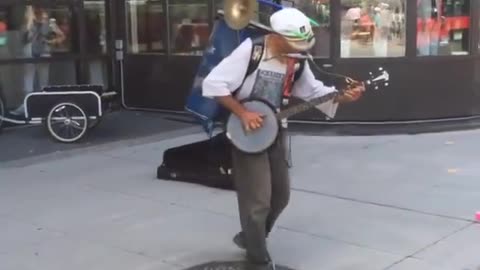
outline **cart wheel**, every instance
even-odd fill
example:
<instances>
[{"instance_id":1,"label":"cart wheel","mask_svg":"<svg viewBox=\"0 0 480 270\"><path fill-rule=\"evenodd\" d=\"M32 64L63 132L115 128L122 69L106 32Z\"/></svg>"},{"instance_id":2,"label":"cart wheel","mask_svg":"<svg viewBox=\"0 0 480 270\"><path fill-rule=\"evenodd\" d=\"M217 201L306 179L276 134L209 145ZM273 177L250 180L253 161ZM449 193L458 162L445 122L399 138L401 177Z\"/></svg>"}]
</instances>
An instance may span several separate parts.
<instances>
[{"instance_id":1,"label":"cart wheel","mask_svg":"<svg viewBox=\"0 0 480 270\"><path fill-rule=\"evenodd\" d=\"M47 128L50 134L57 140L61 142L68 143L74 142L82 138L85 134L88 128L88 119L85 113L82 108L77 105L73 103L68 102L64 102L56 105L51 109L48 115L47 120Z\"/></svg>"}]
</instances>

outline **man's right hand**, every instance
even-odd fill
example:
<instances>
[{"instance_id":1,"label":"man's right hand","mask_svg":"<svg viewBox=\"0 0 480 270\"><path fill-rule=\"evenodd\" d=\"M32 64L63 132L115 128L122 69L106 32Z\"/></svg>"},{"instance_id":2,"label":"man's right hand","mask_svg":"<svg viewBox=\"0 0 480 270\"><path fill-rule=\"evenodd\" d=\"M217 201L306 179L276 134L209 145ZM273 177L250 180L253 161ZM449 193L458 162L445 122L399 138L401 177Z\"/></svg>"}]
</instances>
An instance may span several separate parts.
<instances>
[{"instance_id":1,"label":"man's right hand","mask_svg":"<svg viewBox=\"0 0 480 270\"><path fill-rule=\"evenodd\" d=\"M254 129L261 127L263 123L263 118L261 114L254 112L249 111L240 103L234 98L230 95L225 96L220 96L216 98L221 104L231 112L238 116L242 122L244 126L244 128L247 132Z\"/></svg>"},{"instance_id":2,"label":"man's right hand","mask_svg":"<svg viewBox=\"0 0 480 270\"><path fill-rule=\"evenodd\" d=\"M253 130L261 127L263 123L263 117L261 114L254 112L246 111L241 114L240 113L240 118L247 132L248 131Z\"/></svg>"}]
</instances>

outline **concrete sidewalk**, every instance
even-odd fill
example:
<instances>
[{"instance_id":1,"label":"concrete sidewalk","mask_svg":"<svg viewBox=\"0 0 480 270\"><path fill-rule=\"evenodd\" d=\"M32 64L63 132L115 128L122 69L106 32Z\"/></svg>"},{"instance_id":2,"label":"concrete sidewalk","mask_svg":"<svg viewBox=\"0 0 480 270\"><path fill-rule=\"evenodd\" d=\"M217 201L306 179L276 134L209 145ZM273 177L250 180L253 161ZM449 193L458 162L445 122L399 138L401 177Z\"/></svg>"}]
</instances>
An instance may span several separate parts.
<instances>
[{"instance_id":1,"label":"concrete sidewalk","mask_svg":"<svg viewBox=\"0 0 480 270\"><path fill-rule=\"evenodd\" d=\"M480 210L479 131L458 132L408 136L340 137L311 137L298 134L293 137L292 198L269 242L272 254L277 263L298 270L382 270L480 270L480 225L473 221L475 212ZM196 185L155 179L156 168L161 162L163 151L170 147L204 139L204 134L178 135L171 133L172 138L129 145L116 144L27 162L18 161L2 164L0 175L0 270L178 270L211 261L241 260L244 253L233 245L231 238L239 229L236 198L233 192Z\"/></svg>"}]
</instances>

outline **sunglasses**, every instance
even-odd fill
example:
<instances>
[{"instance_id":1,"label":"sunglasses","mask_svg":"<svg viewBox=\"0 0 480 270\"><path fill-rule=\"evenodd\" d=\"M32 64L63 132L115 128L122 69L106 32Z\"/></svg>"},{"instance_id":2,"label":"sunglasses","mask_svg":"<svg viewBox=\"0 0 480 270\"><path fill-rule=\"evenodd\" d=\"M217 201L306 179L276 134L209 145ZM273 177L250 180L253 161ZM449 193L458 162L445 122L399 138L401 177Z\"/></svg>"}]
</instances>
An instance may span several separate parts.
<instances>
[{"instance_id":1,"label":"sunglasses","mask_svg":"<svg viewBox=\"0 0 480 270\"><path fill-rule=\"evenodd\" d=\"M290 41L296 42L303 41L310 41L314 38L314 34L311 31L303 33L298 31L293 31L286 35L285 34L284 38Z\"/></svg>"}]
</instances>

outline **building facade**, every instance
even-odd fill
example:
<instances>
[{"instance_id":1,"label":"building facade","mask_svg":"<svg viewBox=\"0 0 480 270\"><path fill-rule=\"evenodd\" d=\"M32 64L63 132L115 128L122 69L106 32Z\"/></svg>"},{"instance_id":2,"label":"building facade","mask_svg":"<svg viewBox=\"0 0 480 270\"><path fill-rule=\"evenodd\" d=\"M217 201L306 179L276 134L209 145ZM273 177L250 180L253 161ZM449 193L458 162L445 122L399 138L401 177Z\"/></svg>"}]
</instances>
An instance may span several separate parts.
<instances>
[{"instance_id":1,"label":"building facade","mask_svg":"<svg viewBox=\"0 0 480 270\"><path fill-rule=\"evenodd\" d=\"M8 113L16 115L25 95L32 91L39 91L44 85L65 84L101 84L105 89L120 92L125 108L183 112L186 98L192 86L194 77L208 43L217 15L216 10L223 6L222 0L57 0L53 1L1 0L0 7L0 88ZM382 90L369 92L358 103L341 106L334 121L397 121L426 120L472 116L480 113L480 56L479 29L480 1L464 0L290 0L283 3L296 6L321 25L314 28L317 42L312 51L316 63L326 71L344 74L360 79L368 77L368 72L381 66L390 72L390 86ZM314 110L295 116L294 120L325 121L324 116ZM269 9L260 9L256 20L267 24Z\"/></svg>"}]
</instances>

